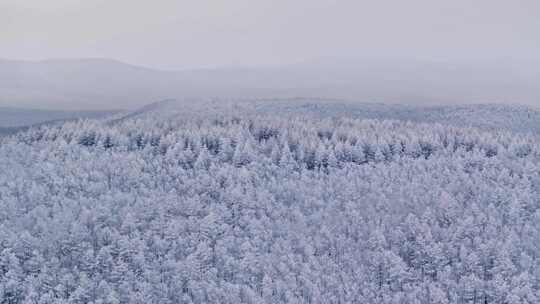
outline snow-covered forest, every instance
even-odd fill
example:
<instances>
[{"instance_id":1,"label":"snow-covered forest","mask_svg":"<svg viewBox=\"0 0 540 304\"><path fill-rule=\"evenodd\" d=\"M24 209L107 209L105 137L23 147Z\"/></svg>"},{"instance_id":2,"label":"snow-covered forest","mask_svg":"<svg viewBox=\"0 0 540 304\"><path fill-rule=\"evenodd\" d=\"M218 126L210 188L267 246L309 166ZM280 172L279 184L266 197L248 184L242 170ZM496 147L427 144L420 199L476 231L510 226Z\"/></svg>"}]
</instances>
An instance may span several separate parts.
<instances>
[{"instance_id":1,"label":"snow-covered forest","mask_svg":"<svg viewBox=\"0 0 540 304\"><path fill-rule=\"evenodd\" d=\"M258 111L244 105L208 105L97 120L84 120L57 125L41 126L0 140L0 303L269 303L522 304L540 302L540 142L536 133L468 127L458 123L371 119L340 116L322 116L311 113Z\"/></svg>"}]
</instances>

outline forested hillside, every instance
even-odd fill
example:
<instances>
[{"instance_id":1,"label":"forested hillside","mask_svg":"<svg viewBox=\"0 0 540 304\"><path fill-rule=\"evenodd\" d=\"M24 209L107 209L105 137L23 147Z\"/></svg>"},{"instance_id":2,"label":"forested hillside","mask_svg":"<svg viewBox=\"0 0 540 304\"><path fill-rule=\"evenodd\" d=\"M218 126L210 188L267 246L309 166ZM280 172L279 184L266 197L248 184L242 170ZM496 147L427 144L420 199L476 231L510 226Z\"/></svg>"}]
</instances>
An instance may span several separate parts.
<instances>
[{"instance_id":1,"label":"forested hillside","mask_svg":"<svg viewBox=\"0 0 540 304\"><path fill-rule=\"evenodd\" d=\"M107 117L121 112L117 111L58 111L48 110L30 109L6 107L0 107L0 136L12 134L29 129L30 127L42 124L59 123L69 120L84 119L95 119Z\"/></svg>"},{"instance_id":2,"label":"forested hillside","mask_svg":"<svg viewBox=\"0 0 540 304\"><path fill-rule=\"evenodd\" d=\"M540 108L531 106L499 104L480 104L448 106L427 106L373 103L364 103L326 99L311 99L300 98L294 99L262 100L255 105L259 111L270 113L290 113L315 115L321 117L349 117L367 119L388 119L421 122L440 123L449 125L475 127L490 130L504 129L519 132L525 132L540 133Z\"/></svg>"},{"instance_id":3,"label":"forested hillside","mask_svg":"<svg viewBox=\"0 0 540 304\"><path fill-rule=\"evenodd\" d=\"M33 125L43 123L49 121L57 121L75 119L85 119L83 118L91 119L104 117L120 112L118 111L60 111L46 110L0 107L0 127L4 127L6 128L13 127L13 128Z\"/></svg>"},{"instance_id":4,"label":"forested hillside","mask_svg":"<svg viewBox=\"0 0 540 304\"><path fill-rule=\"evenodd\" d=\"M441 304L451 303L500 304L538 303L540 299L540 143L536 134L459 126L455 124L321 115L311 112L255 110L243 104L229 105L208 104L179 111L136 113L124 119L105 121L87 120L37 128L0 140L0 297L2 303L344 303Z\"/></svg>"}]
</instances>

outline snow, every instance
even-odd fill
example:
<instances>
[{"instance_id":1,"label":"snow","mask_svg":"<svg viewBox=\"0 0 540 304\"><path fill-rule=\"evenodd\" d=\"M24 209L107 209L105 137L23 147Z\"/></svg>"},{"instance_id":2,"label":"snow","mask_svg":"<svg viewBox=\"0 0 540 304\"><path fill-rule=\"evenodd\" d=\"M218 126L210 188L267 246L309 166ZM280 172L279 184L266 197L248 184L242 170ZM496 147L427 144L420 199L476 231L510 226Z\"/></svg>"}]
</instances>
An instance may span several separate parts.
<instances>
[{"instance_id":1,"label":"snow","mask_svg":"<svg viewBox=\"0 0 540 304\"><path fill-rule=\"evenodd\" d=\"M371 108L306 101L212 102L187 105L168 101L111 119L70 121L62 124L39 126L3 139L0 143L0 299L9 303L538 303L540 287L540 146L534 121L539 115L533 108L500 105L422 108L374 104Z\"/></svg>"}]
</instances>

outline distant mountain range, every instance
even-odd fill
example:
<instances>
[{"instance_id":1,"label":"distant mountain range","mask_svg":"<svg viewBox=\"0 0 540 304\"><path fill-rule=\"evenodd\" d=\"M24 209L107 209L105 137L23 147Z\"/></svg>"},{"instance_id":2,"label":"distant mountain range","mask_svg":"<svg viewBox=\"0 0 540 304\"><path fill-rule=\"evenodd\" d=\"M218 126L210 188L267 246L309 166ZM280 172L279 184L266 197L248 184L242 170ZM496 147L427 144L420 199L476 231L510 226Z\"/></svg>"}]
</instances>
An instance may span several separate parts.
<instances>
[{"instance_id":1,"label":"distant mountain range","mask_svg":"<svg viewBox=\"0 0 540 304\"><path fill-rule=\"evenodd\" d=\"M200 98L276 98L307 97L336 98L374 102L421 104L510 102L534 105L540 103L540 67L536 64L512 64L496 63L452 64L433 62L361 59L357 60L325 58L299 64L268 68L208 69L204 70L164 71L135 66L108 59L51 60L34 62L24 61L0 60L0 106L73 110L133 109L143 106L149 100Z\"/></svg>"}]
</instances>

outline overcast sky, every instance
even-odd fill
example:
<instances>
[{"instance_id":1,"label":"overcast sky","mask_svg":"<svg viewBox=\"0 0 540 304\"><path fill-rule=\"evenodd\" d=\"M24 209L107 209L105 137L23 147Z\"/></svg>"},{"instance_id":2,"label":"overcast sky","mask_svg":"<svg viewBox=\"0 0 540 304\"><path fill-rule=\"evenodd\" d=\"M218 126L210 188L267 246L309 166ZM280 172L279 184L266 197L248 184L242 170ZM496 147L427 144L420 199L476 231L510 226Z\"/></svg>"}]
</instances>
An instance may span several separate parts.
<instances>
[{"instance_id":1,"label":"overcast sky","mask_svg":"<svg viewBox=\"0 0 540 304\"><path fill-rule=\"evenodd\" d=\"M276 65L305 61L320 57L356 57L373 56L455 61L497 60L538 61L540 52L540 0L534 0L341 0L154 0L0 0L0 58L37 60L52 58L103 57L158 68L177 69L207 67Z\"/></svg>"}]
</instances>

